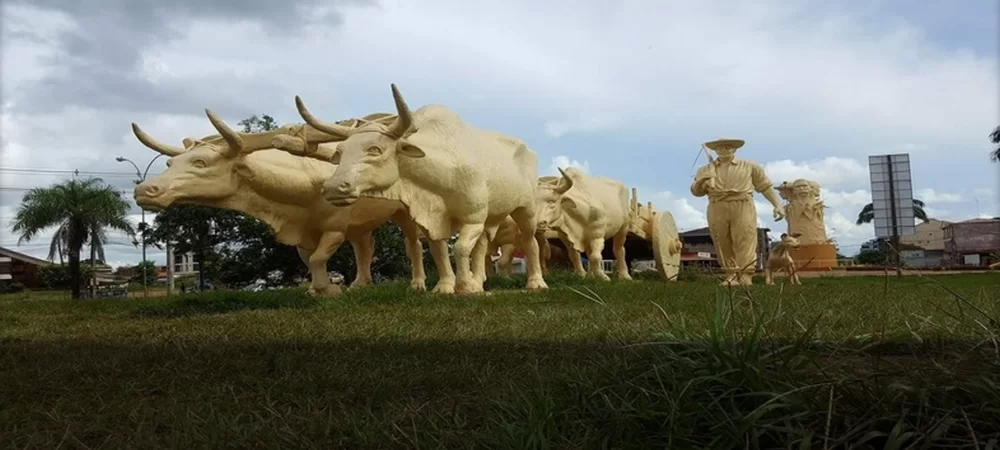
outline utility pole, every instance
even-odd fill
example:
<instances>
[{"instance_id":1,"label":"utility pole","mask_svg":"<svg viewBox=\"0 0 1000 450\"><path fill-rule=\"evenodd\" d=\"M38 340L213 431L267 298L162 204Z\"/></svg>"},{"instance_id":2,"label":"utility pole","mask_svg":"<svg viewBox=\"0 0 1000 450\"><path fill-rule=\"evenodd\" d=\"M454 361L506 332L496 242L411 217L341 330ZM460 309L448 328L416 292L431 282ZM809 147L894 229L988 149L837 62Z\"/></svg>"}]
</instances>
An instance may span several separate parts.
<instances>
[{"instance_id":1,"label":"utility pole","mask_svg":"<svg viewBox=\"0 0 1000 450\"><path fill-rule=\"evenodd\" d=\"M174 285L174 276L173 253L171 243L172 242L168 240L166 243L166 253L167 275L167 295L168 297L173 295Z\"/></svg>"},{"instance_id":2,"label":"utility pole","mask_svg":"<svg viewBox=\"0 0 1000 450\"><path fill-rule=\"evenodd\" d=\"M148 271L146 268L147 259L146 254L146 237L147 225L145 221L145 209L140 207L141 213L141 240L142 262L142 272L143 294L144 298L148 298ZM147 165L144 171L140 171L138 167L135 163L128 159L120 156L115 159L119 162L127 162L135 168L138 179L134 181L136 185L140 184L145 181L148 172L153 162L163 154L157 154ZM169 255L168 258L168 267L170 267L169 262Z\"/></svg>"}]
</instances>

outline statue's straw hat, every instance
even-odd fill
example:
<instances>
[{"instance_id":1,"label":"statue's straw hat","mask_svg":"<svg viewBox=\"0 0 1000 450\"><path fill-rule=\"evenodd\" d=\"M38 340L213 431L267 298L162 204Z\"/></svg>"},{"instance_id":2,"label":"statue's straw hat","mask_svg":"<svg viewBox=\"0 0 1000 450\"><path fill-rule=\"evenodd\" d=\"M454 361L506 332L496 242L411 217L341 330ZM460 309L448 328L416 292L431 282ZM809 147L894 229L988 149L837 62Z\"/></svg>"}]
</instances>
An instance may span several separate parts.
<instances>
[{"instance_id":1,"label":"statue's straw hat","mask_svg":"<svg viewBox=\"0 0 1000 450\"><path fill-rule=\"evenodd\" d=\"M710 149L716 151L723 148L730 148L735 150L741 148L745 143L745 141L740 139L723 139L725 138L707 142L703 145Z\"/></svg>"}]
</instances>

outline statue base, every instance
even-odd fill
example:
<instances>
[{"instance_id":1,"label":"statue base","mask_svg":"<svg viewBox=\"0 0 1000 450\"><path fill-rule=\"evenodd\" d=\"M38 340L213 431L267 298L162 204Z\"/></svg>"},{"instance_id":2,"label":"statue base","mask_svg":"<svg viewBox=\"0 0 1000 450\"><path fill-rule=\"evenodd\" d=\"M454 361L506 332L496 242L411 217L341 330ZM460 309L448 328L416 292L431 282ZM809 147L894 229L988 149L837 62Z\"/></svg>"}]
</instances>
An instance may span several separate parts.
<instances>
[{"instance_id":1,"label":"statue base","mask_svg":"<svg viewBox=\"0 0 1000 450\"><path fill-rule=\"evenodd\" d=\"M792 259L794 260L798 271L827 271L837 266L837 254L836 247L832 244L825 244L817 244L803 245L791 252Z\"/></svg>"}]
</instances>

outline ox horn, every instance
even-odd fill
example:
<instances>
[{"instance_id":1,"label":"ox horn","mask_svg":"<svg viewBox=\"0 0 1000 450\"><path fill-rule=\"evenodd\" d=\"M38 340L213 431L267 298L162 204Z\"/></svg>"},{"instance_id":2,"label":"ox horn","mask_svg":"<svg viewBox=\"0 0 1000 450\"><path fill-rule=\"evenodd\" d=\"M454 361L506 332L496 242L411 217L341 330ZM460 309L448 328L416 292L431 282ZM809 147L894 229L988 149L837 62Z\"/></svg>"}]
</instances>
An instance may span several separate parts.
<instances>
[{"instance_id":1,"label":"ox horn","mask_svg":"<svg viewBox=\"0 0 1000 450\"><path fill-rule=\"evenodd\" d=\"M307 124L318 130L331 135L345 139L351 135L352 128L346 126L335 124L327 124L320 121L308 111L300 97L296 96L295 98L296 106L300 115Z\"/></svg>"},{"instance_id":2,"label":"ox horn","mask_svg":"<svg viewBox=\"0 0 1000 450\"><path fill-rule=\"evenodd\" d=\"M244 148L244 141L241 134L231 128L219 117L213 112L206 108L205 112L214 127L228 144L229 148L227 152L227 156L231 156L240 153Z\"/></svg>"},{"instance_id":3,"label":"ox horn","mask_svg":"<svg viewBox=\"0 0 1000 450\"><path fill-rule=\"evenodd\" d=\"M142 130L134 121L131 125L134 134L140 142L149 148L162 154L167 156L174 157L184 153L186 150L182 148L171 146L161 143L154 139Z\"/></svg>"},{"instance_id":4,"label":"ox horn","mask_svg":"<svg viewBox=\"0 0 1000 450\"><path fill-rule=\"evenodd\" d=\"M400 138L403 137L404 133L409 130L412 125L412 116L410 110L397 87L394 83L390 85L398 114L396 119L389 127L389 133Z\"/></svg>"},{"instance_id":5,"label":"ox horn","mask_svg":"<svg viewBox=\"0 0 1000 450\"><path fill-rule=\"evenodd\" d=\"M566 192L572 187L574 183L572 179L562 168L557 168L563 178L558 182L554 192L561 194Z\"/></svg>"}]
</instances>

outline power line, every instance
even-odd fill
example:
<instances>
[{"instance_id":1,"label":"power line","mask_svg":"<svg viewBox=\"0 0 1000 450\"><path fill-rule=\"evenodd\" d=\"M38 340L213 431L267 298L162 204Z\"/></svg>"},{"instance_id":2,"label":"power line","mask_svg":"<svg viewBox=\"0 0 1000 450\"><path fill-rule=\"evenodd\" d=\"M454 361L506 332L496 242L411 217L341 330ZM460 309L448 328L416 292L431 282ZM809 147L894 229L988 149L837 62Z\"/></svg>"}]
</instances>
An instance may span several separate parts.
<instances>
[{"instance_id":1,"label":"power line","mask_svg":"<svg viewBox=\"0 0 1000 450\"><path fill-rule=\"evenodd\" d=\"M128 176L133 177L137 174L131 172L115 171L97 171L41 168L27 168L5 167L0 167L0 172L6 172L22 174L45 175L83 175L106 176Z\"/></svg>"}]
</instances>

